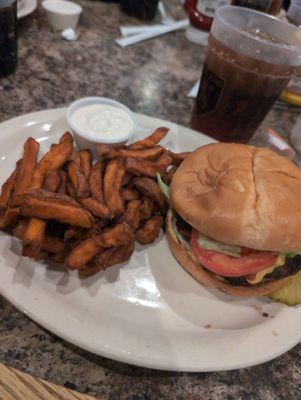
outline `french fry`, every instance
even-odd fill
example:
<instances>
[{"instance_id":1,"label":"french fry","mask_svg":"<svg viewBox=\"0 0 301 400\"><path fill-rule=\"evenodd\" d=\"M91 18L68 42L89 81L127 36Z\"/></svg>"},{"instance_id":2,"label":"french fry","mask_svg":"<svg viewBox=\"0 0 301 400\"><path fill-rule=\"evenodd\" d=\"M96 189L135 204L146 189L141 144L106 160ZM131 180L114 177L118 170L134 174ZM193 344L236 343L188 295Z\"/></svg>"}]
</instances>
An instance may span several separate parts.
<instances>
[{"instance_id":1,"label":"french fry","mask_svg":"<svg viewBox=\"0 0 301 400\"><path fill-rule=\"evenodd\" d=\"M138 200L140 197L140 195L138 191L134 189L130 188L123 188L121 191L121 196L124 202L132 201L133 200Z\"/></svg>"},{"instance_id":2,"label":"french fry","mask_svg":"<svg viewBox=\"0 0 301 400\"><path fill-rule=\"evenodd\" d=\"M0 222L0 229L4 230L13 227L17 222L19 215L19 208L15 207L10 207L13 199L13 193L15 189L17 181L22 164L22 160L19 160L16 165L16 168L3 185L0 198L0 207L1 211Z\"/></svg>"},{"instance_id":3,"label":"french fry","mask_svg":"<svg viewBox=\"0 0 301 400\"><path fill-rule=\"evenodd\" d=\"M135 246L135 242L132 241L127 244L122 246L108 248L100 252L98 256L96 256L94 260L89 264L82 269L79 270L79 275L82 279L93 275L100 271L105 269L116 264L124 263L129 260L134 251Z\"/></svg>"},{"instance_id":4,"label":"french fry","mask_svg":"<svg viewBox=\"0 0 301 400\"><path fill-rule=\"evenodd\" d=\"M139 200L131 200L127 205L126 212L125 210L124 217L126 222L128 223L134 233L136 231L139 225L140 221L140 210L142 202Z\"/></svg>"},{"instance_id":5,"label":"french fry","mask_svg":"<svg viewBox=\"0 0 301 400\"><path fill-rule=\"evenodd\" d=\"M5 229L10 228L17 223L18 218L20 214L20 211L18 207L6 207L2 212L1 218L0 221L0 229Z\"/></svg>"},{"instance_id":6,"label":"french fry","mask_svg":"<svg viewBox=\"0 0 301 400\"><path fill-rule=\"evenodd\" d=\"M92 261L87 265L83 267L84 268L78 270L78 274L81 279L87 278L96 274L103 269L98 265L96 264Z\"/></svg>"},{"instance_id":7,"label":"french fry","mask_svg":"<svg viewBox=\"0 0 301 400\"><path fill-rule=\"evenodd\" d=\"M46 221L50 219L55 220L59 222L69 224L73 226L79 226L85 228L91 228L93 224L93 220L91 215L88 211L81 208L77 208L72 206L60 205L56 203L51 203L47 201L40 200L33 198L28 198L21 207L20 210L21 215L41 219Z\"/></svg>"},{"instance_id":8,"label":"french fry","mask_svg":"<svg viewBox=\"0 0 301 400\"><path fill-rule=\"evenodd\" d=\"M65 142L65 141L73 143L73 138L70 132L68 131L66 131L61 137L59 141L59 143Z\"/></svg>"},{"instance_id":9,"label":"french fry","mask_svg":"<svg viewBox=\"0 0 301 400\"><path fill-rule=\"evenodd\" d=\"M43 185L43 189L47 190L48 191L56 192L59 188L61 183L61 179L59 174L57 170L55 170L51 172L46 178Z\"/></svg>"},{"instance_id":10,"label":"french fry","mask_svg":"<svg viewBox=\"0 0 301 400\"><path fill-rule=\"evenodd\" d=\"M173 164L177 166L181 164L185 158L191 154L191 152L189 152L175 153L169 150L165 150L166 153L171 156L173 160Z\"/></svg>"},{"instance_id":11,"label":"french fry","mask_svg":"<svg viewBox=\"0 0 301 400\"><path fill-rule=\"evenodd\" d=\"M49 174L54 170L61 168L63 164L67 161L70 156L72 152L73 148L72 136L66 133L63 140L47 153L44 156L39 162L34 172L30 188L34 189L38 189L42 187L45 177Z\"/></svg>"},{"instance_id":12,"label":"french fry","mask_svg":"<svg viewBox=\"0 0 301 400\"><path fill-rule=\"evenodd\" d=\"M146 245L152 243L156 240L159 235L161 227L163 227L164 221L161 215L156 215L150 219L145 222L144 226L138 229L135 233L135 237L138 242L142 245Z\"/></svg>"},{"instance_id":13,"label":"french fry","mask_svg":"<svg viewBox=\"0 0 301 400\"><path fill-rule=\"evenodd\" d=\"M57 191L60 194L66 194L67 192L67 186L66 188L67 180L67 173L63 170L59 170L60 181L60 185Z\"/></svg>"},{"instance_id":14,"label":"french fry","mask_svg":"<svg viewBox=\"0 0 301 400\"><path fill-rule=\"evenodd\" d=\"M22 160L19 160L16 165L15 169L12 173L7 179L2 186L1 194L0 199L0 207L4 207L8 205L10 202L14 189L17 178L22 162Z\"/></svg>"},{"instance_id":15,"label":"french fry","mask_svg":"<svg viewBox=\"0 0 301 400\"><path fill-rule=\"evenodd\" d=\"M63 240L53 236L45 235L44 240L42 246L42 250L53 254L60 254L66 252L67 248L67 245Z\"/></svg>"},{"instance_id":16,"label":"french fry","mask_svg":"<svg viewBox=\"0 0 301 400\"><path fill-rule=\"evenodd\" d=\"M130 241L134 240L134 235L130 227L127 223L121 223L111 228L110 228L98 236L97 237L97 241L99 246L104 247L120 246L129 242Z\"/></svg>"},{"instance_id":17,"label":"french fry","mask_svg":"<svg viewBox=\"0 0 301 400\"><path fill-rule=\"evenodd\" d=\"M140 141L138 141L130 145L128 148L132 150L138 150L146 148L149 148L155 145L161 141L166 135L168 133L169 129L164 127L160 127L155 130L151 135L144 139Z\"/></svg>"},{"instance_id":18,"label":"french fry","mask_svg":"<svg viewBox=\"0 0 301 400\"><path fill-rule=\"evenodd\" d=\"M166 168L173 163L173 158L169 155L165 153L156 161L156 165L158 165L162 167L166 167Z\"/></svg>"},{"instance_id":19,"label":"french fry","mask_svg":"<svg viewBox=\"0 0 301 400\"><path fill-rule=\"evenodd\" d=\"M22 255L29 257L34 259L37 258L42 248L46 226L46 221L36 218L30 218L23 239L22 238L23 244Z\"/></svg>"},{"instance_id":20,"label":"french fry","mask_svg":"<svg viewBox=\"0 0 301 400\"><path fill-rule=\"evenodd\" d=\"M61 137L59 141L59 144L63 142L69 142L73 143L73 138L70 132L66 131ZM58 146L58 143L55 143L51 144L50 148L51 150L56 149L54 148Z\"/></svg>"},{"instance_id":21,"label":"french fry","mask_svg":"<svg viewBox=\"0 0 301 400\"><path fill-rule=\"evenodd\" d=\"M156 211L156 204L153 198L146 196L142 196L142 204L140 210L140 220L142 221L150 219L152 216Z\"/></svg>"},{"instance_id":22,"label":"french fry","mask_svg":"<svg viewBox=\"0 0 301 400\"><path fill-rule=\"evenodd\" d=\"M91 150L81 150L79 153L80 157L80 161L81 169L83 173L86 177L88 180L90 175L92 166L92 155L90 151Z\"/></svg>"},{"instance_id":23,"label":"french fry","mask_svg":"<svg viewBox=\"0 0 301 400\"><path fill-rule=\"evenodd\" d=\"M106 205L96 200L91 197L83 199L81 199L80 202L84 208L88 210L96 217L100 218L109 219L109 220L113 219L114 215Z\"/></svg>"},{"instance_id":24,"label":"french fry","mask_svg":"<svg viewBox=\"0 0 301 400\"><path fill-rule=\"evenodd\" d=\"M121 223L110 229L104 232L99 235L91 237L84 241L74 248L72 250L67 258L66 263L66 267L73 270L82 268L95 257L98 252L103 248L118 246L128 243L133 240L134 236L131 229L127 223Z\"/></svg>"},{"instance_id":25,"label":"french fry","mask_svg":"<svg viewBox=\"0 0 301 400\"><path fill-rule=\"evenodd\" d=\"M72 135L67 131L61 138L58 145L52 146L50 151L45 154L39 162L33 174L30 186L31 189L38 189L42 187L45 179L52 171L60 169L69 158L73 150L73 140ZM23 249L23 255L27 255L32 258L37 258L44 239L44 234L46 227L46 222L38 218L31 218L28 223L28 226L24 236L24 243L27 247Z\"/></svg>"},{"instance_id":26,"label":"french fry","mask_svg":"<svg viewBox=\"0 0 301 400\"><path fill-rule=\"evenodd\" d=\"M96 264L93 261L78 271L79 278L83 279L86 278L87 278L96 274L100 271L102 270L102 268Z\"/></svg>"},{"instance_id":27,"label":"french fry","mask_svg":"<svg viewBox=\"0 0 301 400\"><path fill-rule=\"evenodd\" d=\"M41 245L37 250L35 245L33 244L26 244L23 239L22 254L22 256L34 259L38 259L41 253Z\"/></svg>"},{"instance_id":28,"label":"french fry","mask_svg":"<svg viewBox=\"0 0 301 400\"><path fill-rule=\"evenodd\" d=\"M102 265L105 265L108 260L112 257L116 248L117 247L113 247L109 248L102 248L96 257L90 262L78 271L79 277L82 278L86 278L91 276L94 275L100 271L105 269L106 268ZM100 262L96 263L96 258L99 258Z\"/></svg>"},{"instance_id":29,"label":"french fry","mask_svg":"<svg viewBox=\"0 0 301 400\"><path fill-rule=\"evenodd\" d=\"M81 169L81 160L80 156L79 151L73 150L71 155L70 157L70 161L71 161L75 162L79 169L80 167Z\"/></svg>"},{"instance_id":30,"label":"french fry","mask_svg":"<svg viewBox=\"0 0 301 400\"><path fill-rule=\"evenodd\" d=\"M106 249L98 255L95 259L95 264L99 266L103 269L105 269L116 264L122 263L126 261L130 258L134 251L135 246L135 242L136 241L132 240L126 244L121 246L113 247Z\"/></svg>"},{"instance_id":31,"label":"french fry","mask_svg":"<svg viewBox=\"0 0 301 400\"><path fill-rule=\"evenodd\" d=\"M138 177L145 176L153 178L156 178L158 172L162 175L165 171L166 167L164 166L157 165L153 162L148 160L140 160L136 158L130 157L125 160L125 167L126 171L127 171Z\"/></svg>"},{"instance_id":32,"label":"french fry","mask_svg":"<svg viewBox=\"0 0 301 400\"><path fill-rule=\"evenodd\" d=\"M22 216L32 217L44 220L54 220L74 226L78 226L84 228L92 228L94 220L91 214L86 210L82 208L73 200L67 198L70 196L56 195L67 199L53 198L50 196L36 196L33 191L18 196L18 204L20 207L20 212Z\"/></svg>"},{"instance_id":33,"label":"french fry","mask_svg":"<svg viewBox=\"0 0 301 400\"><path fill-rule=\"evenodd\" d=\"M123 187L128 185L132 179L133 177L133 175L127 172L126 172L122 180L122 184L121 186Z\"/></svg>"},{"instance_id":34,"label":"french fry","mask_svg":"<svg viewBox=\"0 0 301 400\"><path fill-rule=\"evenodd\" d=\"M71 227L67 229L66 230L64 234L64 240L67 241L75 237L79 231L80 228L72 227Z\"/></svg>"},{"instance_id":35,"label":"french fry","mask_svg":"<svg viewBox=\"0 0 301 400\"><path fill-rule=\"evenodd\" d=\"M19 206L23 204L25 198L34 198L42 200L56 203L65 205L69 205L80 208L80 204L73 198L70 196L52 192L44 189L35 189L31 190L28 190L28 191L17 196L16 197L16 205Z\"/></svg>"},{"instance_id":36,"label":"french fry","mask_svg":"<svg viewBox=\"0 0 301 400\"><path fill-rule=\"evenodd\" d=\"M67 248L67 244L62 240L54 236L50 236L46 234L45 235L44 240L42 246L42 250L48 253L53 253L53 254L65 252ZM27 222L23 220L22 219L14 229L13 232L14 236L15 236L22 240L24 239L24 235L27 227Z\"/></svg>"},{"instance_id":37,"label":"french fry","mask_svg":"<svg viewBox=\"0 0 301 400\"><path fill-rule=\"evenodd\" d=\"M20 166L16 180L13 196L15 196L25 191L30 187L34 171L36 167L38 153L39 151L39 143L34 139L30 137L26 141L24 145L23 157Z\"/></svg>"},{"instance_id":38,"label":"french fry","mask_svg":"<svg viewBox=\"0 0 301 400\"><path fill-rule=\"evenodd\" d=\"M91 195L93 198L103 203L104 202L103 189L103 176L104 166L105 166L103 161L98 161L92 168L89 178L89 184Z\"/></svg>"},{"instance_id":39,"label":"french fry","mask_svg":"<svg viewBox=\"0 0 301 400\"><path fill-rule=\"evenodd\" d=\"M152 198L153 198L158 205L163 215L166 213L167 209L167 203L164 195L161 190L159 186L153 179L147 178L143 177L145 178L137 178L134 180L134 184L137 190L143 194Z\"/></svg>"},{"instance_id":40,"label":"french fry","mask_svg":"<svg viewBox=\"0 0 301 400\"><path fill-rule=\"evenodd\" d=\"M70 161L67 166L68 174L69 178L72 183L72 184L75 189L77 197L84 198L88 197L90 193L88 182L86 177L83 173L78 165L75 161Z\"/></svg>"},{"instance_id":41,"label":"french fry","mask_svg":"<svg viewBox=\"0 0 301 400\"><path fill-rule=\"evenodd\" d=\"M23 220L25 219L20 219L17 224L12 231L13 236L14 236L22 240L23 240L23 237L26 230L27 225L27 221Z\"/></svg>"},{"instance_id":42,"label":"french fry","mask_svg":"<svg viewBox=\"0 0 301 400\"><path fill-rule=\"evenodd\" d=\"M70 181L69 182L68 181L66 185L67 193L73 198L77 198L77 194L75 189L72 183Z\"/></svg>"},{"instance_id":43,"label":"french fry","mask_svg":"<svg viewBox=\"0 0 301 400\"><path fill-rule=\"evenodd\" d=\"M51 254L49 256L50 260L57 263L62 264L64 263L67 257L68 253L67 251L62 251L64 252Z\"/></svg>"},{"instance_id":44,"label":"french fry","mask_svg":"<svg viewBox=\"0 0 301 400\"><path fill-rule=\"evenodd\" d=\"M119 148L115 148L109 145L103 144L97 145L97 151L99 155L103 158L109 159L116 158L124 158L133 157L139 159L155 160L163 154L164 150L161 146L148 148L149 149L134 150Z\"/></svg>"},{"instance_id":45,"label":"french fry","mask_svg":"<svg viewBox=\"0 0 301 400\"><path fill-rule=\"evenodd\" d=\"M113 212L115 216L121 215L124 211L124 204L120 193L122 181L123 177L125 173L125 170L120 160L114 159L109 161L104 176L103 186L104 194L104 198L105 202L109 209Z\"/></svg>"},{"instance_id":46,"label":"french fry","mask_svg":"<svg viewBox=\"0 0 301 400\"><path fill-rule=\"evenodd\" d=\"M86 240L96 235L96 232L94 232L94 228L92 229L86 230L88 229L77 228L73 235L71 239L66 239L64 236L64 238L70 247L72 249L76 247L81 243ZM71 234L71 231L69 231L69 234Z\"/></svg>"},{"instance_id":47,"label":"french fry","mask_svg":"<svg viewBox=\"0 0 301 400\"><path fill-rule=\"evenodd\" d=\"M102 232L105 227L106 229L109 224L111 222L107 219L97 219L97 220L94 227L96 233L98 234Z\"/></svg>"}]
</instances>

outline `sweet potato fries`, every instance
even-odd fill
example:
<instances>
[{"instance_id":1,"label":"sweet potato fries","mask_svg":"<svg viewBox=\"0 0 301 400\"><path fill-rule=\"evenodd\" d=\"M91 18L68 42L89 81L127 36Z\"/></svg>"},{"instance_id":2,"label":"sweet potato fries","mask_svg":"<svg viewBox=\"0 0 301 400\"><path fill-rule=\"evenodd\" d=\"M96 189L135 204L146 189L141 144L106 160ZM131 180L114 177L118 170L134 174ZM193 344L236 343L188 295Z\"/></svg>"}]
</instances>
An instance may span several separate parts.
<instances>
[{"instance_id":1,"label":"sweet potato fries","mask_svg":"<svg viewBox=\"0 0 301 400\"><path fill-rule=\"evenodd\" d=\"M28 138L24 145L23 158L16 163L16 168L3 185L0 197L0 228L19 238L23 244L22 255L36 259L44 257L65 265L69 270L79 270L79 277L88 277L115 264L127 261L134 251L135 242L145 245L155 241L164 225L165 216L168 205L156 181L157 171L167 182L188 153L176 154L157 144L168 134L168 128L158 128L148 137L130 145L117 148L112 146L100 145L97 149L99 159L93 161L91 152L87 150L78 151L74 148L72 135L68 132L63 135L58 143L52 145L49 151L38 161L39 144L34 138Z\"/></svg>"}]
</instances>

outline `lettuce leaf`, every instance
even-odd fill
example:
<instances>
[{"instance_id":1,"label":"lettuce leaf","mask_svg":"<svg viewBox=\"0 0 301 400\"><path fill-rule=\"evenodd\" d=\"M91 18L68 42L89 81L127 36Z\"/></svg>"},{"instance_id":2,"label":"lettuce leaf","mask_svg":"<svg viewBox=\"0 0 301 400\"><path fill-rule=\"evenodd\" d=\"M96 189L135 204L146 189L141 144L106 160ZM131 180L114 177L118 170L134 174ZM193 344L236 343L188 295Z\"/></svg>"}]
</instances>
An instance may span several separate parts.
<instances>
[{"instance_id":1,"label":"lettuce leaf","mask_svg":"<svg viewBox=\"0 0 301 400\"><path fill-rule=\"evenodd\" d=\"M284 252L281 253L281 254L287 257L293 258L294 257L298 255L301 255L301 250L298 251Z\"/></svg>"},{"instance_id":2,"label":"lettuce leaf","mask_svg":"<svg viewBox=\"0 0 301 400\"><path fill-rule=\"evenodd\" d=\"M207 250L211 250L216 251L238 258L241 256L241 248L237 246L231 245L227 245L219 242L200 233L199 232L199 236L198 241L201 247Z\"/></svg>"},{"instance_id":3,"label":"lettuce leaf","mask_svg":"<svg viewBox=\"0 0 301 400\"><path fill-rule=\"evenodd\" d=\"M157 172L157 181L160 188L163 193L167 198L169 201L169 186L164 183L161 177L160 173Z\"/></svg>"},{"instance_id":4,"label":"lettuce leaf","mask_svg":"<svg viewBox=\"0 0 301 400\"><path fill-rule=\"evenodd\" d=\"M171 208L170 208L167 213L167 219L168 221L167 228L172 237L175 242L179 244L181 242L178 235L177 231L175 229L174 219L174 215Z\"/></svg>"},{"instance_id":5,"label":"lettuce leaf","mask_svg":"<svg viewBox=\"0 0 301 400\"><path fill-rule=\"evenodd\" d=\"M290 306L293 306L301 303L301 271L295 275L290 278L289 279L287 284L282 288L270 294L269 293L269 297L282 303L286 304Z\"/></svg>"}]
</instances>

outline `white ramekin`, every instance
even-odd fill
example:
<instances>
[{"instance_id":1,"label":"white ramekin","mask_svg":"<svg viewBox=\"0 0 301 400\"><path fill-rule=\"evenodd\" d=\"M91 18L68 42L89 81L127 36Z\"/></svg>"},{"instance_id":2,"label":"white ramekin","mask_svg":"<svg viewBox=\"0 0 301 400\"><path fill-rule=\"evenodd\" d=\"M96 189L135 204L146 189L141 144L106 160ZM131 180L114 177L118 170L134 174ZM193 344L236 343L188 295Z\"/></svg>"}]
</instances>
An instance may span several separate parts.
<instances>
[{"instance_id":1,"label":"white ramekin","mask_svg":"<svg viewBox=\"0 0 301 400\"><path fill-rule=\"evenodd\" d=\"M97 144L109 144L117 146L120 146L126 143L135 133L137 126L136 118L133 112L127 107L121 103L112 99L108 98L100 97L86 97L75 101L68 107L67 114L67 122L76 142L79 149L85 149L87 148L91 150L94 155L96 152L96 148ZM98 138L83 131L79 129L73 124L72 119L72 115L74 111L82 107L88 106L95 104L105 104L117 107L125 111L129 115L133 122L133 126L132 130L121 136L116 138Z\"/></svg>"},{"instance_id":2,"label":"white ramekin","mask_svg":"<svg viewBox=\"0 0 301 400\"><path fill-rule=\"evenodd\" d=\"M80 15L82 11L82 7L76 3L71 1L63 0L42 0L42 6L45 10L47 15L47 19L49 24L53 29L62 31L68 28L72 28L75 29L77 25Z\"/></svg>"}]
</instances>

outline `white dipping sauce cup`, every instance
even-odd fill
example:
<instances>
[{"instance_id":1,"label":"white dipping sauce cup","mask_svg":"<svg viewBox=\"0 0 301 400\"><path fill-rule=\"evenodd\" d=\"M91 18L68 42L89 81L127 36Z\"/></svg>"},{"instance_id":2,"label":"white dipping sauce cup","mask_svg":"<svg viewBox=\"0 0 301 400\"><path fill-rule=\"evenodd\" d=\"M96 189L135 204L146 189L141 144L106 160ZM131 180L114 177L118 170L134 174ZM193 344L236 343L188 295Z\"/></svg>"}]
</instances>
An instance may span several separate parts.
<instances>
[{"instance_id":1,"label":"white dipping sauce cup","mask_svg":"<svg viewBox=\"0 0 301 400\"><path fill-rule=\"evenodd\" d=\"M133 112L127 107L121 103L112 99L108 98L100 97L85 97L74 102L68 107L67 114L67 122L76 142L79 149L90 149L95 156L96 152L96 148L98 144L108 144L116 146L120 146L124 144L134 135L137 128L137 124L135 116ZM101 138L81 130L73 123L72 118L73 113L80 108L92 105L100 104L113 106L121 109L127 113L131 119L133 123L133 128L127 132L117 137L113 137Z\"/></svg>"},{"instance_id":2,"label":"white dipping sauce cup","mask_svg":"<svg viewBox=\"0 0 301 400\"><path fill-rule=\"evenodd\" d=\"M75 29L78 23L79 17L82 11L82 7L76 3L70 1L64 0L45 0L42 2L42 6L45 10L47 15L47 19L49 24L53 29L62 31L68 28Z\"/></svg>"}]
</instances>

